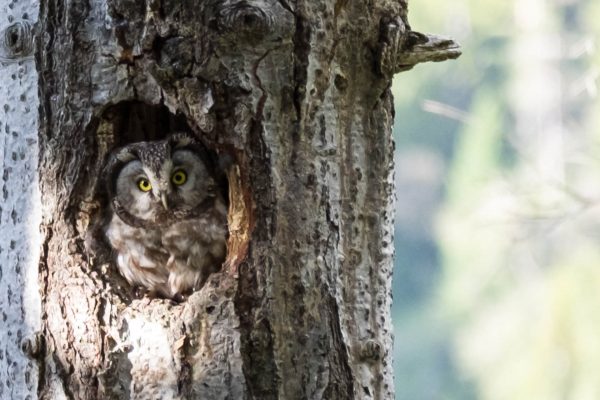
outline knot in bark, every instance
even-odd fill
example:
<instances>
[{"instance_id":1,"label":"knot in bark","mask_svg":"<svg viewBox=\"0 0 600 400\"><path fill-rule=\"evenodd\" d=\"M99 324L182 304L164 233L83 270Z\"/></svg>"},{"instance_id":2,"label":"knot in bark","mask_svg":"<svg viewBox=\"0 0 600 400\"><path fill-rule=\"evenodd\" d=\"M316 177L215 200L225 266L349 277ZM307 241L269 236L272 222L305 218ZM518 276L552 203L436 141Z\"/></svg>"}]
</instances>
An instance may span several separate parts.
<instances>
[{"instance_id":1,"label":"knot in bark","mask_svg":"<svg viewBox=\"0 0 600 400\"><path fill-rule=\"evenodd\" d=\"M22 340L20 345L21 347L21 351L30 358L34 359L41 355L43 351L45 343L42 333L38 331L33 333Z\"/></svg>"},{"instance_id":2,"label":"knot in bark","mask_svg":"<svg viewBox=\"0 0 600 400\"><path fill-rule=\"evenodd\" d=\"M24 20L15 22L6 28L2 33L0 37L0 59L17 60L31 55L33 50L33 35L31 23Z\"/></svg>"},{"instance_id":3,"label":"knot in bark","mask_svg":"<svg viewBox=\"0 0 600 400\"><path fill-rule=\"evenodd\" d=\"M373 339L369 339L360 345L359 350L359 355L360 359L364 362L370 363L377 362L383 358L383 349L381 343Z\"/></svg>"},{"instance_id":4,"label":"knot in bark","mask_svg":"<svg viewBox=\"0 0 600 400\"><path fill-rule=\"evenodd\" d=\"M255 4L243 0L232 4L228 3L223 5L219 11L218 16L219 25L221 29L235 33L237 40L251 41L263 38L272 30L273 22L273 17L267 10Z\"/></svg>"}]
</instances>

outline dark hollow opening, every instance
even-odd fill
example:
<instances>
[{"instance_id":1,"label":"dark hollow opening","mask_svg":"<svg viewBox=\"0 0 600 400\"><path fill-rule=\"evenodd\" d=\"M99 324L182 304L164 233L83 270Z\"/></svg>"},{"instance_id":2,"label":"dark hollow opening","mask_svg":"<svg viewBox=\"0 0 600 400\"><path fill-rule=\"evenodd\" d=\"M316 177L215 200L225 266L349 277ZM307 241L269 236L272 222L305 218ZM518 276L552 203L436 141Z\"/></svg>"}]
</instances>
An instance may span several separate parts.
<instances>
[{"instance_id":1,"label":"dark hollow opening","mask_svg":"<svg viewBox=\"0 0 600 400\"><path fill-rule=\"evenodd\" d=\"M185 132L195 136L203 145L212 165L215 171L215 179L219 187L227 208L229 208L229 189L224 165L209 140L191 129L184 115L180 114L173 114L165 105L150 105L139 102L123 102L107 108L98 119L96 131L96 140L98 156L106 163L115 149L137 142L162 140L174 133ZM98 222L94 236L102 239L105 254L102 258L108 261L111 265L116 267L114 253L111 248L108 240L104 234L104 230L110 218L107 218L112 203L105 185L97 192L103 211L98 217ZM129 285L114 285L117 295L127 302L130 297ZM124 282L123 278L115 277L119 281ZM114 267L115 274L119 274L118 270ZM137 293L144 293L144 288ZM222 265L217 266L221 269Z\"/></svg>"},{"instance_id":2,"label":"dark hollow opening","mask_svg":"<svg viewBox=\"0 0 600 400\"><path fill-rule=\"evenodd\" d=\"M124 102L107 108L102 117L111 123L117 147L136 142L159 140L164 138L171 133L184 131L192 132L188 124L184 115L171 113L164 105L150 105L139 102Z\"/></svg>"}]
</instances>

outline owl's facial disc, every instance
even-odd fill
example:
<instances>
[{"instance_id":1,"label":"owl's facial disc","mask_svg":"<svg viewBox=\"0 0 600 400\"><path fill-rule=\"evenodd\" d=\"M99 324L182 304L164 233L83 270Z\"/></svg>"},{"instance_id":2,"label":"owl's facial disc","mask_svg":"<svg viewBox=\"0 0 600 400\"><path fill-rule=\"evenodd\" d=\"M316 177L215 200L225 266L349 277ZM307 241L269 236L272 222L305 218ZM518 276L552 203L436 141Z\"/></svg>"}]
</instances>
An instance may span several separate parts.
<instances>
[{"instance_id":1,"label":"owl's facial disc","mask_svg":"<svg viewBox=\"0 0 600 400\"><path fill-rule=\"evenodd\" d=\"M172 174L171 178L171 182L176 186L181 186L185 184L187 180L187 173L184 168L180 168L176 170Z\"/></svg>"},{"instance_id":2,"label":"owl's facial disc","mask_svg":"<svg viewBox=\"0 0 600 400\"><path fill-rule=\"evenodd\" d=\"M173 199L170 198L175 195L173 193L178 187L182 186L186 183L187 179L187 174L185 170L181 168L176 168L173 173L170 170L170 178L167 184L163 184L163 190L159 192L160 200L165 210L170 210Z\"/></svg>"},{"instance_id":3,"label":"owl's facial disc","mask_svg":"<svg viewBox=\"0 0 600 400\"><path fill-rule=\"evenodd\" d=\"M138 177L137 184L139 189L143 192L147 192L151 190L152 188L152 186L150 182L147 178L143 177L139 178Z\"/></svg>"},{"instance_id":4,"label":"owl's facial disc","mask_svg":"<svg viewBox=\"0 0 600 400\"><path fill-rule=\"evenodd\" d=\"M164 210L170 210L172 202L169 198L171 190L168 182L164 183L164 179L151 177L150 179L152 182L152 189L151 193L152 201L158 206L164 208Z\"/></svg>"},{"instance_id":5,"label":"owl's facial disc","mask_svg":"<svg viewBox=\"0 0 600 400\"><path fill-rule=\"evenodd\" d=\"M157 176L148 168L142 165L142 171L134 177L134 184L141 193L141 200L148 203L148 205L155 204L155 206L162 207L166 210L169 210L169 202L167 201L168 183L166 184L164 179L161 179L161 176Z\"/></svg>"},{"instance_id":6,"label":"owl's facial disc","mask_svg":"<svg viewBox=\"0 0 600 400\"><path fill-rule=\"evenodd\" d=\"M121 170L117 178L115 191L119 203L132 215L143 220L154 219L155 209L152 193L155 183L142 164L140 160L132 160L125 165Z\"/></svg>"}]
</instances>

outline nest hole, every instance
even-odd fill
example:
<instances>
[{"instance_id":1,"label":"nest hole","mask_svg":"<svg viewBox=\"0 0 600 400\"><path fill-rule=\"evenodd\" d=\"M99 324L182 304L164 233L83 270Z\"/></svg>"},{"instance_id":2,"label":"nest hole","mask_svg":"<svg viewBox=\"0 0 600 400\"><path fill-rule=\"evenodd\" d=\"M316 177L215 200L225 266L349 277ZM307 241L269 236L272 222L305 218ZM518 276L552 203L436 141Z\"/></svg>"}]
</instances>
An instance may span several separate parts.
<instances>
[{"instance_id":1,"label":"nest hole","mask_svg":"<svg viewBox=\"0 0 600 400\"><path fill-rule=\"evenodd\" d=\"M106 108L97 121L95 137L96 141L98 159L105 163L115 149L137 142L162 140L171 134L179 132L187 132L198 138L207 151L215 167L217 182L221 189L228 209L227 222L228 236L226 258L220 270L224 272L235 273L238 265L245 257L248 247L250 232L250 194L244 187L242 175L234 154L228 154L227 149L220 145L219 147L208 138L192 129L193 123L188 123L185 114L173 114L165 105L151 105L139 102L127 101ZM109 202L105 191L99 190L99 196L106 196L99 201L104 204L104 209L108 209ZM124 299L128 297L124 291L118 290ZM129 287L122 277L117 277L120 281ZM115 260L110 260L111 265L115 266ZM103 244L108 245L105 238Z\"/></svg>"}]
</instances>

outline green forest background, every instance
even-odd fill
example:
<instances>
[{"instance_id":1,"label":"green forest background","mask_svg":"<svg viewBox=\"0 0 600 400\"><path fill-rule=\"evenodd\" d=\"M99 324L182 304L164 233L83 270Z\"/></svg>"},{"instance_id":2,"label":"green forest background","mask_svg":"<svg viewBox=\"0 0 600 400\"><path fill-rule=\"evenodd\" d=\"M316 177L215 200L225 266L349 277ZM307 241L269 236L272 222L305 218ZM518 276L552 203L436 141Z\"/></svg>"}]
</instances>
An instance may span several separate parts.
<instances>
[{"instance_id":1,"label":"green forest background","mask_svg":"<svg viewBox=\"0 0 600 400\"><path fill-rule=\"evenodd\" d=\"M460 41L464 54L456 61L419 65L394 79L397 201L394 299L396 399L517 400L600 400L600 107L598 97L600 69L600 0L411 0L409 16L413 30L446 34Z\"/></svg>"}]
</instances>

